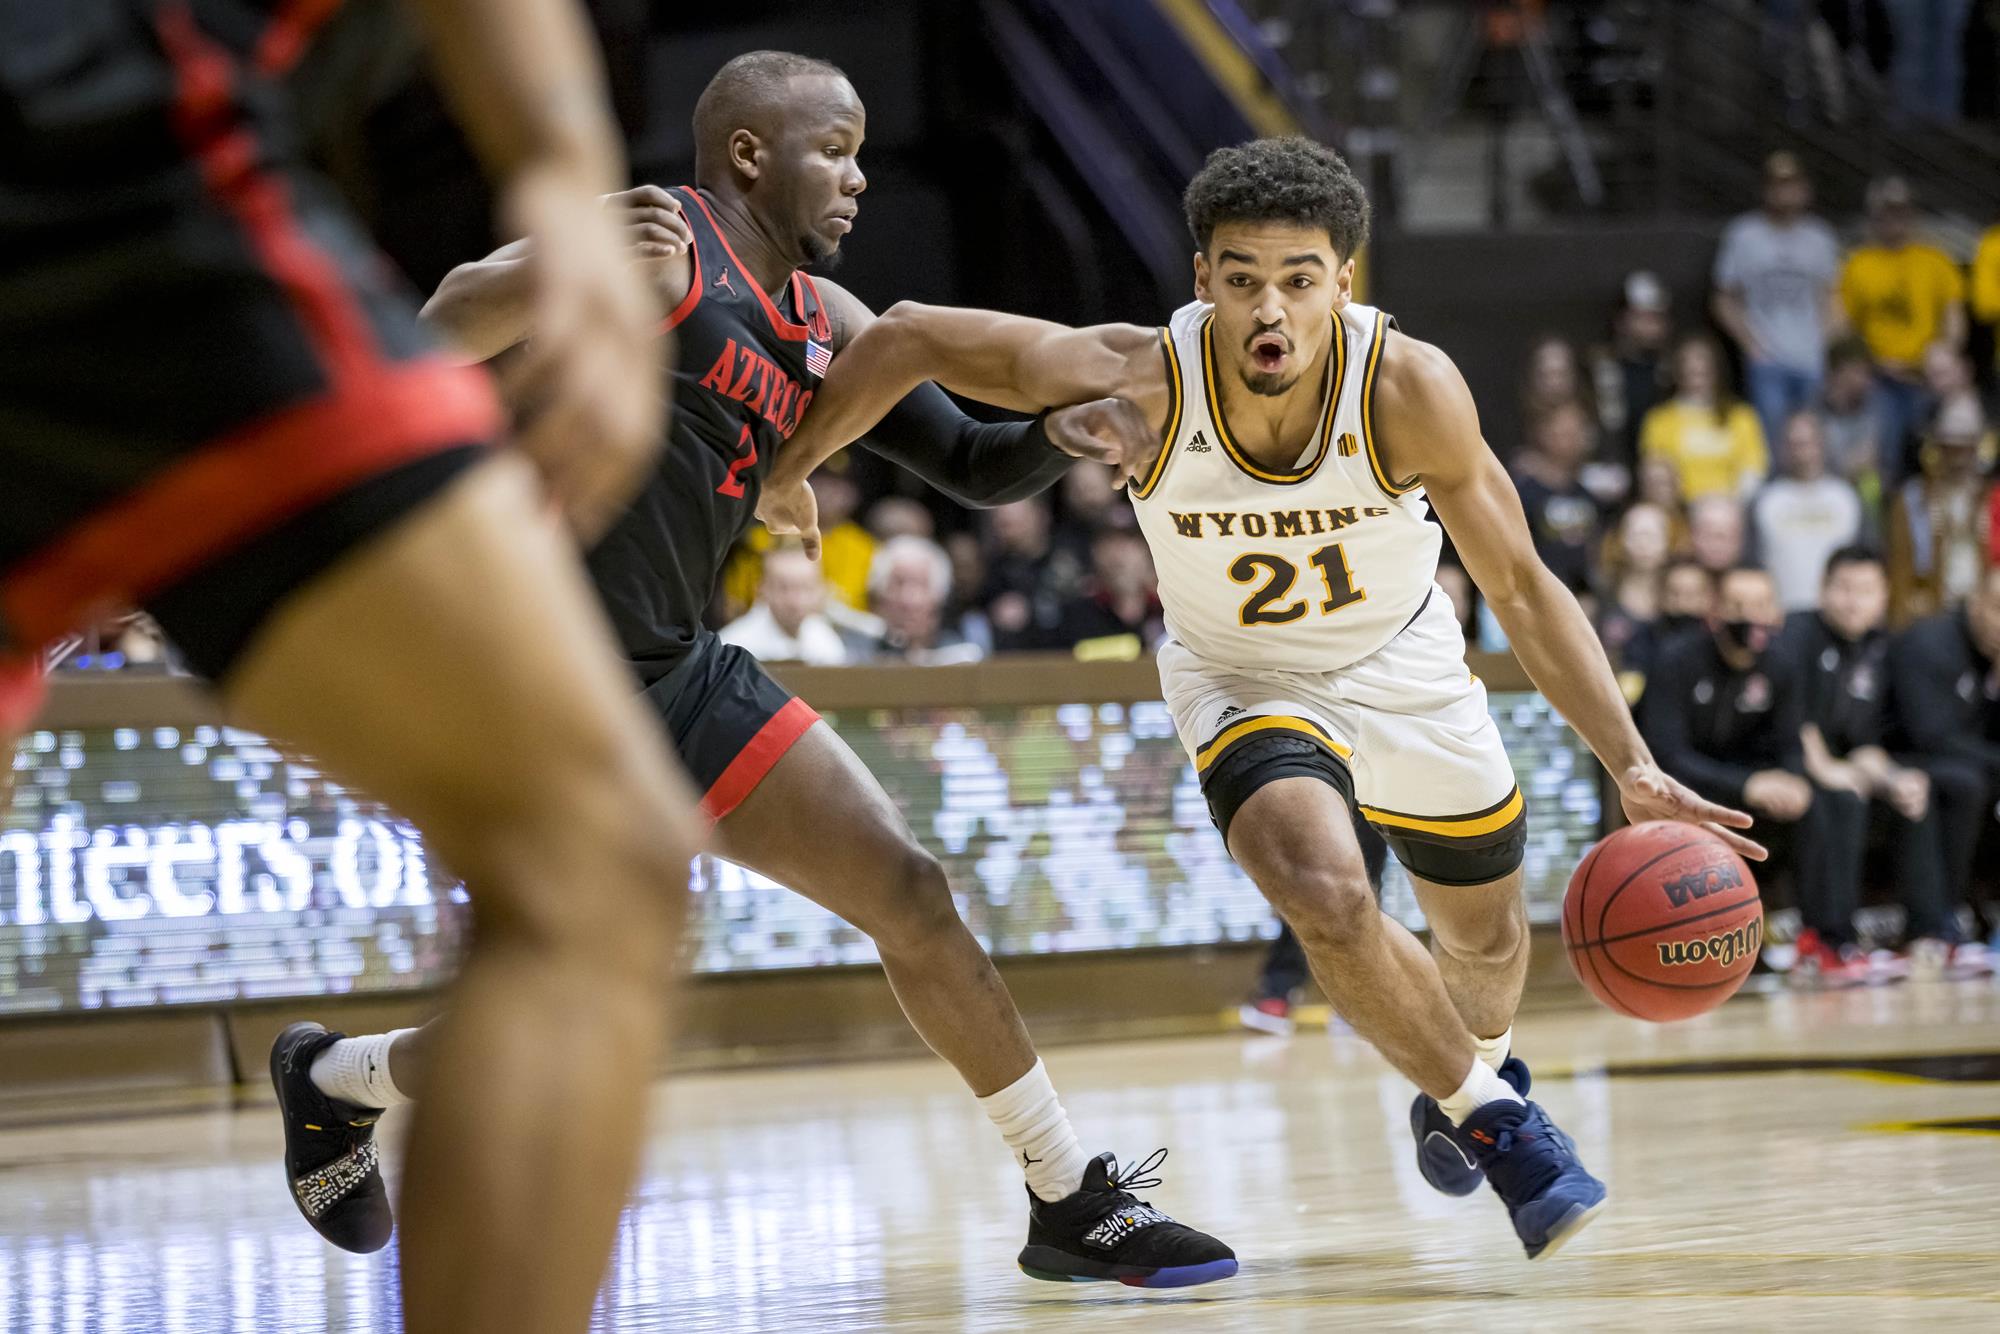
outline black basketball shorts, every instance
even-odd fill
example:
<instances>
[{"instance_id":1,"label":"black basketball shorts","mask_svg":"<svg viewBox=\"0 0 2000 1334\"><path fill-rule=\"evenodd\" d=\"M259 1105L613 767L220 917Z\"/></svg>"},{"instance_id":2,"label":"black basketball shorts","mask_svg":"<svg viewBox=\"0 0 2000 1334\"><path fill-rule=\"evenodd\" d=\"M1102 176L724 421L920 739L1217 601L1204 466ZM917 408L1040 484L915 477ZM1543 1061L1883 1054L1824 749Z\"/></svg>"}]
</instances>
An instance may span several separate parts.
<instances>
[{"instance_id":1,"label":"black basketball shorts","mask_svg":"<svg viewBox=\"0 0 2000 1334\"><path fill-rule=\"evenodd\" d=\"M221 676L272 606L345 554L424 502L477 460L502 423L498 403L484 373L439 359L417 323L413 298L326 187L296 161L285 97L273 75L301 40L278 24L247 37L219 21L206 28L186 2L0 0L0 578L0 651L19 658L109 612L150 608L198 671Z\"/></svg>"},{"instance_id":2,"label":"black basketball shorts","mask_svg":"<svg viewBox=\"0 0 2000 1334\"><path fill-rule=\"evenodd\" d=\"M722 643L712 632L703 631L686 659L643 690L643 699L663 722L676 752L703 794L700 806L711 821L720 821L739 806L821 716L769 676L746 649Z\"/></svg>"}]
</instances>

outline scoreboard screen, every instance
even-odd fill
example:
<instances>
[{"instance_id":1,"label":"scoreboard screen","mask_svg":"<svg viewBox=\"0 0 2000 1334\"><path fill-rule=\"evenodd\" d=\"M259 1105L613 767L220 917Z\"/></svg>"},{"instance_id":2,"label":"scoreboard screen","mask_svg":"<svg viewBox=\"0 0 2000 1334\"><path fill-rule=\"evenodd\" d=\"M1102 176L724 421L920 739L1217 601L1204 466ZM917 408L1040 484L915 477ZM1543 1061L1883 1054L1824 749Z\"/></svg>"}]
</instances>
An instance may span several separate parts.
<instances>
[{"instance_id":1,"label":"scoreboard screen","mask_svg":"<svg viewBox=\"0 0 2000 1334\"><path fill-rule=\"evenodd\" d=\"M14 754L15 802L0 827L0 1015L429 988L447 980L469 925L464 890L428 857L421 834L394 814L251 734L218 726L144 726L34 731ZM947 869L966 920L995 955L1181 947L1270 937L1276 925L1262 897L1226 856L1163 704L1152 703L854 709L828 715ZM868 938L803 898L735 866L704 858L691 867L690 953L697 972L864 965L876 957ZM1497 692L1489 697L1529 804L1527 890L1531 921L1554 922L1568 874L1600 827L1600 792L1594 760L1538 694ZM1392 862L1382 891L1385 909L1412 927L1422 925L1407 878Z\"/></svg>"}]
</instances>

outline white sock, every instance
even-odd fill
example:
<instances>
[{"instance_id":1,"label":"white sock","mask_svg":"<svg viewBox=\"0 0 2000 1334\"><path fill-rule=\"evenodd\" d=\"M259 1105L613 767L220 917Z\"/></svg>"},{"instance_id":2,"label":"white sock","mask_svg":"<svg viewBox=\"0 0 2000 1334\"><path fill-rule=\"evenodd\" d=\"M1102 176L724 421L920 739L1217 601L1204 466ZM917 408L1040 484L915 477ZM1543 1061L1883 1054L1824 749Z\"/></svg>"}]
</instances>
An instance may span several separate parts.
<instances>
[{"instance_id":1,"label":"white sock","mask_svg":"<svg viewBox=\"0 0 2000 1334\"><path fill-rule=\"evenodd\" d=\"M977 1100L1024 1168L1030 1189L1041 1199L1053 1202L1074 1193L1080 1186L1088 1160L1053 1087L1041 1059L1012 1085Z\"/></svg>"},{"instance_id":2,"label":"white sock","mask_svg":"<svg viewBox=\"0 0 2000 1334\"><path fill-rule=\"evenodd\" d=\"M1496 1072L1510 1055L1512 1031L1510 1026L1506 1031L1494 1038L1481 1038L1474 1034L1473 1039L1476 1053L1481 1061Z\"/></svg>"},{"instance_id":3,"label":"white sock","mask_svg":"<svg viewBox=\"0 0 2000 1334\"><path fill-rule=\"evenodd\" d=\"M1476 1057L1468 1074L1456 1092L1440 1101L1440 1106L1455 1126L1460 1125L1480 1106L1497 1101L1524 1102L1519 1094L1480 1058Z\"/></svg>"},{"instance_id":4,"label":"white sock","mask_svg":"<svg viewBox=\"0 0 2000 1334\"><path fill-rule=\"evenodd\" d=\"M418 1031L414 1029L399 1029L389 1033L337 1040L313 1060L309 1075L315 1086L328 1096L363 1107L386 1108L411 1101L411 1095L398 1088L390 1074L389 1048L401 1035Z\"/></svg>"}]
</instances>

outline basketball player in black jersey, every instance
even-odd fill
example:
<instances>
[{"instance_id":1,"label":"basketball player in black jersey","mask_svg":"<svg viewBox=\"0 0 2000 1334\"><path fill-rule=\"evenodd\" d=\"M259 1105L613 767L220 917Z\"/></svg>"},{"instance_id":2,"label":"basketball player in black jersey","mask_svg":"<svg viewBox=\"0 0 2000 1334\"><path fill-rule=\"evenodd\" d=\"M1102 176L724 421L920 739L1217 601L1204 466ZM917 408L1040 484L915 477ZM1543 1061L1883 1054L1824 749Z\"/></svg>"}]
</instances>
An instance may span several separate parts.
<instances>
[{"instance_id":1,"label":"basketball player in black jersey","mask_svg":"<svg viewBox=\"0 0 2000 1334\"><path fill-rule=\"evenodd\" d=\"M544 261L526 280L547 323L532 366L541 409L499 450L500 406L485 376L445 361L418 325L416 303L298 151L298 117L285 81L339 5L278 0L0 0L0 758L35 712L33 665L45 646L127 606L151 611L231 720L313 756L325 772L391 803L466 880L478 926L431 1069L438 1082L409 1135L402 1315L410 1334L566 1334L586 1328L644 1133L646 1065L665 1035L666 971L676 953L682 896L660 891L703 837L688 791L625 686L611 635L551 500L581 533L601 533L648 468L659 439L657 308L625 281L625 255L595 200L624 179L623 160L585 20L573 0L413 0L438 66L512 225L535 237ZM347 1120L325 1119L304 1132L316 1146L309 1203L381 1178Z\"/></svg>"},{"instance_id":2,"label":"basketball player in black jersey","mask_svg":"<svg viewBox=\"0 0 2000 1334\"><path fill-rule=\"evenodd\" d=\"M1217 1280L1237 1270L1230 1248L1133 1198L1154 1158L1121 1174L1112 1155L1084 1153L997 971L958 916L941 866L915 839L890 797L838 736L739 649L722 645L700 622L728 552L749 524L774 455L799 424L832 357L875 317L845 289L800 270L834 258L859 209L864 108L844 76L830 65L785 53L758 51L729 62L705 90L696 109L697 188L632 190L608 200L629 227L639 276L653 284L681 345L671 437L650 483L588 561L643 694L694 776L721 855L794 888L869 933L912 1025L962 1075L1026 1171L1031 1225L1020 1266L1033 1277L1171 1287ZM892 412L868 444L968 505L995 505L1046 487L1079 455L1131 466L1126 451L1153 451L1152 435L1126 404L1082 403L1029 423L983 424L964 416L936 386L921 386ZM403 1097L427 1062L428 1029L350 1039L302 1023L286 1032L297 1107L356 1121ZM520 242L450 274L426 308L427 319L475 359L505 357L533 333L519 270L530 253ZM386 1199L368 1191L339 1206L381 1217L366 1232L386 1231Z\"/></svg>"}]
</instances>

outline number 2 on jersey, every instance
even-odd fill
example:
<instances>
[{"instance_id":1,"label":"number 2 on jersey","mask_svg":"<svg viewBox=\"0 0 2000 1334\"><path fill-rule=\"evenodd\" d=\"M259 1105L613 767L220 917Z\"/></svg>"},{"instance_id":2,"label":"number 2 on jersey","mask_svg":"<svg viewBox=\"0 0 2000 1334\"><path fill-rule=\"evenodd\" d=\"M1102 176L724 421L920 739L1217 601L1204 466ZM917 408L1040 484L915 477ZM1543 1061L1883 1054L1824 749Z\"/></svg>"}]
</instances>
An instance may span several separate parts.
<instances>
[{"instance_id":1,"label":"number 2 on jersey","mask_svg":"<svg viewBox=\"0 0 2000 1334\"><path fill-rule=\"evenodd\" d=\"M1248 584L1265 574L1264 584L1246 601L1239 613L1240 623L1246 626L1265 624L1289 624L1306 615L1309 609L1305 599L1278 605L1289 596L1300 571L1293 563L1274 554L1245 553L1230 566L1228 573L1235 582ZM1321 614L1330 614L1367 598L1366 590L1355 587L1353 574L1342 545L1335 543L1321 548L1309 558L1321 575L1327 594L1319 607Z\"/></svg>"},{"instance_id":2,"label":"number 2 on jersey","mask_svg":"<svg viewBox=\"0 0 2000 1334\"><path fill-rule=\"evenodd\" d=\"M738 448L747 451L729 467L726 477L716 488L718 494L734 498L743 498L746 493L742 477L743 472L756 464L758 455L751 427L744 425L737 443Z\"/></svg>"}]
</instances>

